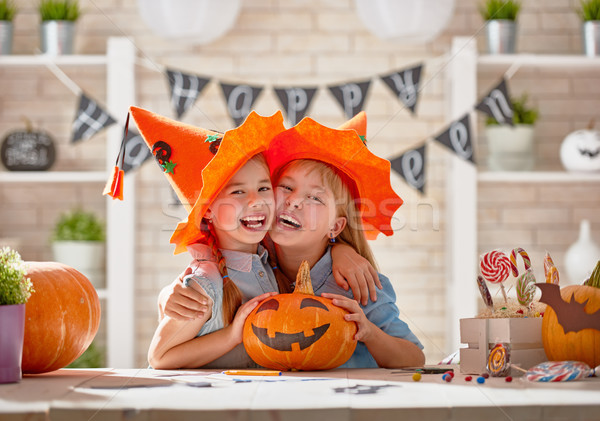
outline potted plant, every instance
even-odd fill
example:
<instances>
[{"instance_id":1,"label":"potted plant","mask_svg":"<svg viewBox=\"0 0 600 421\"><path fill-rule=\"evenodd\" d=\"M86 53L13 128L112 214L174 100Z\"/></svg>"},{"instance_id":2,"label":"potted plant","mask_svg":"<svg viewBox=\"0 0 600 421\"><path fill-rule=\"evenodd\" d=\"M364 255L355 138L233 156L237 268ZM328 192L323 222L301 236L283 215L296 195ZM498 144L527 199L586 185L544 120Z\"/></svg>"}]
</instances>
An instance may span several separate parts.
<instances>
[{"instance_id":1,"label":"potted plant","mask_svg":"<svg viewBox=\"0 0 600 421\"><path fill-rule=\"evenodd\" d=\"M515 53L516 47L516 35L517 25L516 20L522 4L516 0L486 0L480 7L480 12L483 18L486 22L486 32L488 53L493 54L511 54Z\"/></svg>"},{"instance_id":2,"label":"potted plant","mask_svg":"<svg viewBox=\"0 0 600 421\"><path fill-rule=\"evenodd\" d=\"M512 171L522 171L531 170L534 166L535 162L534 149L534 129L533 127L539 116L537 109L530 107L527 103L528 99L527 94L523 94L520 98L512 98L511 101L513 108L513 120L514 126L498 124L494 118L490 117L487 118L485 132L488 143L489 152L488 155L488 165L491 170L501 171L505 170Z\"/></svg>"},{"instance_id":3,"label":"potted plant","mask_svg":"<svg viewBox=\"0 0 600 421\"><path fill-rule=\"evenodd\" d=\"M0 55L8 55L12 53L13 25L12 21L17 11L16 7L11 0L0 0Z\"/></svg>"},{"instance_id":4,"label":"potted plant","mask_svg":"<svg viewBox=\"0 0 600 421\"><path fill-rule=\"evenodd\" d=\"M0 383L11 383L21 381L21 366L24 336L25 316L25 304L29 298L33 289L31 281L27 278L25 265L18 252L8 247L3 247L0 251L0 369Z\"/></svg>"},{"instance_id":5,"label":"potted plant","mask_svg":"<svg viewBox=\"0 0 600 421\"><path fill-rule=\"evenodd\" d=\"M582 37L584 53L591 57L600 55L600 0L580 0L581 7L578 12L583 22L582 29Z\"/></svg>"},{"instance_id":6,"label":"potted plant","mask_svg":"<svg viewBox=\"0 0 600 421\"><path fill-rule=\"evenodd\" d=\"M75 21L80 17L80 10L78 0L40 0L38 9L41 19L41 49L42 53L51 55L72 54L73 50L75 26Z\"/></svg>"},{"instance_id":7,"label":"potted plant","mask_svg":"<svg viewBox=\"0 0 600 421\"><path fill-rule=\"evenodd\" d=\"M63 263L76 269L86 276L96 288L104 287L105 267L105 230L104 225L94 213L77 208L71 211L63 213L59 218L55 226L52 236L52 248L55 261Z\"/></svg>"}]
</instances>

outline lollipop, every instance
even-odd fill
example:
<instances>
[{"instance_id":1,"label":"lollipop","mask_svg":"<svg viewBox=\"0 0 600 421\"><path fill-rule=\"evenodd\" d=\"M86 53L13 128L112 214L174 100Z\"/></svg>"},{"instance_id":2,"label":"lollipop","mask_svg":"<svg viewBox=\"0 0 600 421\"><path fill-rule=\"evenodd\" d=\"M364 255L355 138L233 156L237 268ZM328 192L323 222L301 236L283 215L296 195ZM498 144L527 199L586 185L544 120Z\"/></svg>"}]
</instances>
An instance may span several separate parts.
<instances>
[{"instance_id":1,"label":"lollipop","mask_svg":"<svg viewBox=\"0 0 600 421\"><path fill-rule=\"evenodd\" d=\"M511 264L507 255L503 252L495 250L482 255L480 262L480 268L482 276L489 282L494 283L500 283L501 291L504 297L505 302L507 302L507 296L502 282L507 279L511 270Z\"/></svg>"},{"instance_id":2,"label":"lollipop","mask_svg":"<svg viewBox=\"0 0 600 421\"><path fill-rule=\"evenodd\" d=\"M559 275L558 271L553 262L553 261L548 252L546 252L544 259L544 272L546 280L546 283L559 284Z\"/></svg>"},{"instance_id":3,"label":"lollipop","mask_svg":"<svg viewBox=\"0 0 600 421\"><path fill-rule=\"evenodd\" d=\"M493 347L488 356L487 365L487 370L490 375L494 377L503 377L509 374L510 368L510 345L508 344L498 343Z\"/></svg>"},{"instance_id":4,"label":"lollipop","mask_svg":"<svg viewBox=\"0 0 600 421\"><path fill-rule=\"evenodd\" d=\"M489 309L493 309L493 301L491 295L487 286L485 283L485 281L481 275L478 275L477 280L478 287L481 295L485 304Z\"/></svg>"},{"instance_id":5,"label":"lollipop","mask_svg":"<svg viewBox=\"0 0 600 421\"><path fill-rule=\"evenodd\" d=\"M519 247L512 250L510 257L510 263L513 276L517 277L519 274L516 261L518 253L522 257L524 264L526 270L530 269L531 263L529 256L524 249Z\"/></svg>"},{"instance_id":6,"label":"lollipop","mask_svg":"<svg viewBox=\"0 0 600 421\"><path fill-rule=\"evenodd\" d=\"M535 284L536 280L532 270L528 269L527 271L520 275L517 281L517 285L516 289L518 302L524 306L529 306L533 300L536 290Z\"/></svg>"},{"instance_id":7,"label":"lollipop","mask_svg":"<svg viewBox=\"0 0 600 421\"><path fill-rule=\"evenodd\" d=\"M525 377L528 381L545 382L554 382L578 380L578 379L594 375L596 369L591 369L588 365L582 362L574 361L550 361L541 363L531 368L526 372Z\"/></svg>"}]
</instances>

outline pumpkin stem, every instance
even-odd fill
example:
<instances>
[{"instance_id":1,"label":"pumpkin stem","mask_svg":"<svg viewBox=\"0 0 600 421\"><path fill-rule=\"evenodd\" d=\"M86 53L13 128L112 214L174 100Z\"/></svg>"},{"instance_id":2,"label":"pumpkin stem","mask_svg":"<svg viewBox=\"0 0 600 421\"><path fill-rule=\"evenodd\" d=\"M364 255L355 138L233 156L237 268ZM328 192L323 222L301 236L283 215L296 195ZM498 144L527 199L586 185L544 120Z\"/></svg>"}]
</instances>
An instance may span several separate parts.
<instances>
[{"instance_id":1,"label":"pumpkin stem","mask_svg":"<svg viewBox=\"0 0 600 421\"><path fill-rule=\"evenodd\" d=\"M592 117L588 124L587 129L589 130L593 130L595 125L595 119L593 118Z\"/></svg>"},{"instance_id":2,"label":"pumpkin stem","mask_svg":"<svg viewBox=\"0 0 600 421\"><path fill-rule=\"evenodd\" d=\"M307 261L303 261L300 266L297 275L296 279L296 283L294 293L298 293L310 295L314 295L314 292L310 276L310 269L309 265Z\"/></svg>"},{"instance_id":3,"label":"pumpkin stem","mask_svg":"<svg viewBox=\"0 0 600 421\"><path fill-rule=\"evenodd\" d=\"M600 288L600 261L598 261L595 267L595 268L586 283L587 286L595 287L596 288Z\"/></svg>"}]
</instances>

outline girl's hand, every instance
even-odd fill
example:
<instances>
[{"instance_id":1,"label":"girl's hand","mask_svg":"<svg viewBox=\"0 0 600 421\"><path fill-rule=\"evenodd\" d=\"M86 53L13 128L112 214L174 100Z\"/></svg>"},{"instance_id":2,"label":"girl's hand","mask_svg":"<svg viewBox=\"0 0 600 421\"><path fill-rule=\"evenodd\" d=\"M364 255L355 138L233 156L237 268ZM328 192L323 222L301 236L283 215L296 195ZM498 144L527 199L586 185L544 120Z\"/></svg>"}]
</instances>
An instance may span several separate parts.
<instances>
[{"instance_id":1,"label":"girl's hand","mask_svg":"<svg viewBox=\"0 0 600 421\"><path fill-rule=\"evenodd\" d=\"M329 293L322 293L321 297L332 299L333 304L346 310L350 313L344 316L345 320L355 322L358 330L354 338L356 341L366 342L372 334L374 326L367 318L357 301L341 295Z\"/></svg>"},{"instance_id":2,"label":"girl's hand","mask_svg":"<svg viewBox=\"0 0 600 421\"><path fill-rule=\"evenodd\" d=\"M233 321L228 327L232 336L232 339L236 345L237 344L242 343L242 337L244 324L248 316L257 305L261 302L267 298L279 294L276 292L268 292L253 298L245 303L241 305L237 311Z\"/></svg>"},{"instance_id":3,"label":"girl's hand","mask_svg":"<svg viewBox=\"0 0 600 421\"><path fill-rule=\"evenodd\" d=\"M366 306L370 295L372 301L377 301L377 295L376 288L383 289L376 270L372 266L369 261L357 253L351 246L344 244L335 244L332 248L332 271L337 284L346 291L351 287L355 300Z\"/></svg>"},{"instance_id":4,"label":"girl's hand","mask_svg":"<svg viewBox=\"0 0 600 421\"><path fill-rule=\"evenodd\" d=\"M161 292L159 299L159 307L162 307L164 315L176 320L181 320L181 321L198 319L211 312L210 301L208 297L201 292L201 288L187 287L183 285L183 278L193 271L188 267L183 273Z\"/></svg>"}]
</instances>

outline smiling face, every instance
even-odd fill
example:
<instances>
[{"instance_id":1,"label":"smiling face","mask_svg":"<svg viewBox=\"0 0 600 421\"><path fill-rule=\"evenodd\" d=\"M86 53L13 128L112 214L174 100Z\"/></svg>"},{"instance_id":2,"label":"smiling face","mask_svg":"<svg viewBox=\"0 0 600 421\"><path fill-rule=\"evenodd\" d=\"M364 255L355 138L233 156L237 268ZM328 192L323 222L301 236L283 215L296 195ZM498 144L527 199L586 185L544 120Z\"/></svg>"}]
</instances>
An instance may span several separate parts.
<instances>
[{"instance_id":1,"label":"smiling face","mask_svg":"<svg viewBox=\"0 0 600 421\"><path fill-rule=\"evenodd\" d=\"M213 226L220 248L255 253L257 249L257 245L264 237L272 223L274 197L268 170L264 159L256 157L248 162L232 177L213 202L203 218L210 220Z\"/></svg>"},{"instance_id":2,"label":"smiling face","mask_svg":"<svg viewBox=\"0 0 600 421\"><path fill-rule=\"evenodd\" d=\"M270 234L273 241L281 247L305 249L309 245L319 245L324 248L331 235L337 236L345 226L345 218L337 216L336 202L334 194L324 181L322 173L317 169L320 163L301 160L299 164L293 163L281 172L275 186L276 215Z\"/></svg>"}]
</instances>

